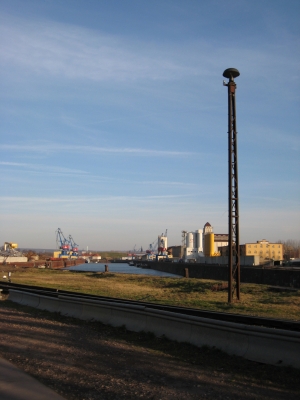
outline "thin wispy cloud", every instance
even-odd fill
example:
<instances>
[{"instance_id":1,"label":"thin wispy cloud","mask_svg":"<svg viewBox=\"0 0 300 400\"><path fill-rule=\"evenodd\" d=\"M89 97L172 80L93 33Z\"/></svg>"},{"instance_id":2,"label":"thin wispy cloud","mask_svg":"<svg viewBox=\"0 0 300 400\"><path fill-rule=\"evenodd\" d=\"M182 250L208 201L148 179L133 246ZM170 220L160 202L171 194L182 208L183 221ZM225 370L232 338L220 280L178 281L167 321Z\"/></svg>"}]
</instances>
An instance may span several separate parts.
<instances>
[{"instance_id":1,"label":"thin wispy cloud","mask_svg":"<svg viewBox=\"0 0 300 400\"><path fill-rule=\"evenodd\" d=\"M245 203L247 202L247 206L249 206L249 204L255 208L258 208L262 206L262 204L268 204L269 206L270 207L274 205L281 205L284 200L285 205L291 207L293 206L298 207L299 207L300 203L300 200L299 200L292 198L290 199L280 193L279 192L277 197L273 196L272 197L264 196L249 196L245 197L241 196L241 201Z\"/></svg>"},{"instance_id":2,"label":"thin wispy cloud","mask_svg":"<svg viewBox=\"0 0 300 400\"><path fill-rule=\"evenodd\" d=\"M141 181L140 180L136 181L133 179L122 179L118 177L106 176L100 176L92 175L85 171L76 169L60 167L51 166L40 164L36 164L13 162L0 161L0 167L2 166L4 171L7 170L18 172L19 180L25 182L21 177L25 174L30 174L45 176L45 174L57 176L74 176L74 174L85 178L85 182L91 182L105 184L112 183L130 185L131 188L136 185L151 186L155 187L157 186L179 188L194 188L199 187L198 183L174 181L147 180ZM9 179L11 181L16 180L15 176ZM153 196L147 196L146 198L153 198ZM167 196L159 196L160 198ZM136 197L140 199L140 196Z\"/></svg>"},{"instance_id":3,"label":"thin wispy cloud","mask_svg":"<svg viewBox=\"0 0 300 400\"><path fill-rule=\"evenodd\" d=\"M269 84L271 88L275 88L274 81L278 73L278 68L284 73L286 64L289 64L290 74L285 77L286 81L299 83L298 63L294 58L294 47L298 45L296 38L291 38L289 47L278 43L278 47L264 45L263 49L231 44L230 46L218 46L207 39L198 40L188 43L161 43L153 45L137 38L129 40L122 37L71 25L55 23L51 21L26 21L5 16L1 22L0 35L2 43L0 53L3 65L15 66L41 76L48 75L53 77L94 81L98 82L109 81L121 81L126 83L140 80L155 81L162 81L179 80L197 76L198 82L206 86L209 78L219 72L219 66L228 64L228 58L234 61L238 60L238 66L250 80L254 78ZM291 95L285 84L283 88L286 95ZM252 68L254 62L256 66L256 70ZM277 65L276 72L272 66ZM255 73L259 70L259 76Z\"/></svg>"},{"instance_id":4,"label":"thin wispy cloud","mask_svg":"<svg viewBox=\"0 0 300 400\"><path fill-rule=\"evenodd\" d=\"M294 152L299 151L300 147L300 142L299 127L297 126L294 127L294 134L289 131L281 130L274 127L270 128L269 126L257 125L254 124L248 127L248 129L251 134L246 136L248 142L259 142L260 145L268 145L268 149L280 146L284 146Z\"/></svg>"},{"instance_id":5,"label":"thin wispy cloud","mask_svg":"<svg viewBox=\"0 0 300 400\"><path fill-rule=\"evenodd\" d=\"M26 171L31 170L43 173L47 172L52 173L61 173L74 174L72 173L81 174L85 174L88 172L81 170L75 169L62 167L58 167L40 164L21 163L15 162L10 162L0 161L0 166L9 167L14 167L23 171L28 170Z\"/></svg>"},{"instance_id":6,"label":"thin wispy cloud","mask_svg":"<svg viewBox=\"0 0 300 400\"><path fill-rule=\"evenodd\" d=\"M172 186L195 187L199 186L199 184L192 183L188 182L172 181L140 181L135 183L139 184L152 185Z\"/></svg>"},{"instance_id":7,"label":"thin wispy cloud","mask_svg":"<svg viewBox=\"0 0 300 400\"><path fill-rule=\"evenodd\" d=\"M68 153L76 153L103 154L107 153L111 154L126 155L133 156L131 155L142 156L155 156L160 157L171 156L190 156L198 153L180 151L164 150L160 150L136 148L129 148L107 147L88 146L70 145L64 146L53 144L30 145L8 144L1 144L0 149L7 151L23 152L52 153L61 153L59 152Z\"/></svg>"},{"instance_id":8,"label":"thin wispy cloud","mask_svg":"<svg viewBox=\"0 0 300 400\"><path fill-rule=\"evenodd\" d=\"M295 237L299 236L298 212L299 194L299 74L299 24L296 16L299 9L295 2L287 8L282 1L275 1L273 7L258 1L246 8L236 0L228 7L211 1L204 7L198 2L141 2L138 8L130 1L116 14L113 2L92 1L90 7L85 0L77 0L75 9L70 2L49 2L12 0L0 0L1 133L1 215L3 240L18 234L27 245L48 242L39 232L54 223L52 230L67 223L72 227L85 231L84 239L99 245L100 230L103 241L109 230L117 247L125 241L136 242L135 236L155 237L160 226L169 228L175 244L180 244L182 229L197 229L208 221L216 228L227 219L228 185L227 89L222 86L224 68L236 67L241 75L237 80L237 114L241 230L247 233L247 223L255 219L254 240L259 240L262 227L270 233L261 236L269 238L276 232L290 231ZM32 235L28 234L28 225L34 226ZM266 224L263 213L270 216ZM243 236L240 241L250 240Z\"/></svg>"},{"instance_id":9,"label":"thin wispy cloud","mask_svg":"<svg viewBox=\"0 0 300 400\"><path fill-rule=\"evenodd\" d=\"M2 62L22 67L39 74L48 74L54 76L62 76L70 79L81 78L98 81L109 80L121 80L131 81L140 79L165 80L176 79L180 76L198 73L197 69L181 63L172 57L166 49L156 49L149 44L145 49L145 44L136 40L134 45L119 37L70 25L55 23L48 21L34 21L26 22L21 19L13 19L8 16L2 19L2 25L0 33L2 38L1 54Z\"/></svg>"},{"instance_id":10,"label":"thin wispy cloud","mask_svg":"<svg viewBox=\"0 0 300 400\"><path fill-rule=\"evenodd\" d=\"M187 187L197 187L200 185L197 183L186 182L178 181L171 181L150 180L152 181L146 180L142 181L138 180L136 181L133 179L122 179L117 177L113 178L109 176L106 177L102 176L91 176L90 179L91 182L111 182L112 180L117 183L120 183L134 185L149 185L153 186L158 185L162 186Z\"/></svg>"},{"instance_id":11,"label":"thin wispy cloud","mask_svg":"<svg viewBox=\"0 0 300 400\"><path fill-rule=\"evenodd\" d=\"M282 51L276 51L277 48L265 46L261 49L232 44L225 47L210 43L209 39L195 40L188 43L157 43L153 44L142 40L122 37L73 25L62 24L48 20L40 21L36 20L26 21L20 18L13 18L8 15L1 17L0 35L1 39L1 47L0 54L3 66L14 66L42 76L47 75L54 77L72 79L81 79L101 82L106 81L116 81L130 82L139 80L164 81L176 80L196 76L201 83L206 84L208 76L213 76L222 64L226 65L229 59L235 60L238 54L239 66L245 75L251 78L254 72L251 66L254 61L260 72L260 78L273 80L271 65L275 64L284 70L288 58L293 79L298 77L297 71L298 65L292 57L291 48L297 43L295 38L288 50L285 45L284 49L285 61L282 60Z\"/></svg>"},{"instance_id":12,"label":"thin wispy cloud","mask_svg":"<svg viewBox=\"0 0 300 400\"><path fill-rule=\"evenodd\" d=\"M82 205L95 204L97 205L100 202L107 202L111 204L113 202L117 202L124 205L124 202L129 203L128 204L144 202L151 202L159 200L165 200L168 202L171 200L180 200L189 198L192 195L188 194L182 194L178 195L171 195L127 196L122 195L118 196L91 196L87 197L83 196L61 197L40 197L4 196L0 196L0 200L4 206L5 205L9 206L13 203L25 204L34 207L39 204L44 205L56 203L65 204L78 204Z\"/></svg>"}]
</instances>

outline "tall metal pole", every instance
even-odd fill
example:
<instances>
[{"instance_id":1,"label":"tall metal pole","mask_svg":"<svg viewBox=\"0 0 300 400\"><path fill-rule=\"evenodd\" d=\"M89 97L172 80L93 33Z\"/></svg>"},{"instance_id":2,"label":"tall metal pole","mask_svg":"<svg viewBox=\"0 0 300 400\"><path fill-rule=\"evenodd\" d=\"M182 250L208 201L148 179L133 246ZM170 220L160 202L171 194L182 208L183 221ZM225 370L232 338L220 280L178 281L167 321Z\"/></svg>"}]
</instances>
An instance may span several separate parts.
<instances>
[{"instance_id":1,"label":"tall metal pole","mask_svg":"<svg viewBox=\"0 0 300 400\"><path fill-rule=\"evenodd\" d=\"M223 76L229 79L228 83L223 81L224 86L228 86L228 185L228 206L229 210L228 221L228 230L229 234L228 253L228 302L231 303L235 294L237 300L240 300L240 256L239 233L239 209L238 186L238 169L237 146L236 115L235 93L236 89L236 85L234 79L240 75L239 71L234 68L229 68L224 71Z\"/></svg>"}]
</instances>

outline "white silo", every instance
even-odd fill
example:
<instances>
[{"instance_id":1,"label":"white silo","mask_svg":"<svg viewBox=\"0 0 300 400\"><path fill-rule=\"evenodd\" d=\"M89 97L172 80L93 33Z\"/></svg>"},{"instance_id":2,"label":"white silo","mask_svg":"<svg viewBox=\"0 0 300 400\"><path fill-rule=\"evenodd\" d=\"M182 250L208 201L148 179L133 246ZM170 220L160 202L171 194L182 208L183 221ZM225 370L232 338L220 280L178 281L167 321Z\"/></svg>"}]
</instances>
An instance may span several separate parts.
<instances>
[{"instance_id":1,"label":"white silo","mask_svg":"<svg viewBox=\"0 0 300 400\"><path fill-rule=\"evenodd\" d=\"M198 229L193 232L185 232L185 241L186 245L185 252L185 258L188 259L195 259L199 256L203 256L203 243L202 245L203 239L203 231L202 229Z\"/></svg>"},{"instance_id":2,"label":"white silo","mask_svg":"<svg viewBox=\"0 0 300 400\"><path fill-rule=\"evenodd\" d=\"M196 244L195 248L196 247L198 252L202 252L203 250L203 231L204 230L200 229L195 232L196 234Z\"/></svg>"},{"instance_id":3,"label":"white silo","mask_svg":"<svg viewBox=\"0 0 300 400\"><path fill-rule=\"evenodd\" d=\"M193 248L194 246L194 233L192 232L188 232L186 238L186 244L187 248Z\"/></svg>"}]
</instances>

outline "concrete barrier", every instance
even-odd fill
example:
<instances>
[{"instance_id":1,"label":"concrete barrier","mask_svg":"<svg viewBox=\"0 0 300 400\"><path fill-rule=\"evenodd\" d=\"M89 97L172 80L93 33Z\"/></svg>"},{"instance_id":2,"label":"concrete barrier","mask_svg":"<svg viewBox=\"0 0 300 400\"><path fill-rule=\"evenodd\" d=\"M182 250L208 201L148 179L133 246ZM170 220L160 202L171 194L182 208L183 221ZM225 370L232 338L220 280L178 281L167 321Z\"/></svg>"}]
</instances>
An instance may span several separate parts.
<instances>
[{"instance_id":1,"label":"concrete barrier","mask_svg":"<svg viewBox=\"0 0 300 400\"><path fill-rule=\"evenodd\" d=\"M39 303L40 299L40 295L36 294L32 294L28 292L23 292L22 303L22 305L30 306L31 307L38 308Z\"/></svg>"},{"instance_id":2,"label":"concrete barrier","mask_svg":"<svg viewBox=\"0 0 300 400\"><path fill-rule=\"evenodd\" d=\"M232 324L228 322L207 319L205 318L199 318L192 323L192 333L190 343L200 347L204 345L217 348L229 354L233 354L239 356L244 357L247 351L249 344L249 339L247 333L243 330L247 325L238 324ZM233 325L236 328L232 328Z\"/></svg>"},{"instance_id":3,"label":"concrete barrier","mask_svg":"<svg viewBox=\"0 0 300 400\"><path fill-rule=\"evenodd\" d=\"M120 305L115 304L112 308L112 323L110 323L114 326L126 326L127 329L138 332L141 331L151 331L147 329L147 317L145 311L145 307L141 306L127 304L126 306L120 304Z\"/></svg>"},{"instance_id":4,"label":"concrete barrier","mask_svg":"<svg viewBox=\"0 0 300 400\"><path fill-rule=\"evenodd\" d=\"M9 300L10 300L19 304L22 304L23 294L23 292L16 290L14 290L10 289L9 292Z\"/></svg>"},{"instance_id":5,"label":"concrete barrier","mask_svg":"<svg viewBox=\"0 0 300 400\"><path fill-rule=\"evenodd\" d=\"M181 342L190 342L191 334L191 328L190 317L188 316L160 310L146 309L147 317L147 322L145 330L153 333L157 336L161 336L163 335L173 340Z\"/></svg>"},{"instance_id":6,"label":"concrete barrier","mask_svg":"<svg viewBox=\"0 0 300 400\"><path fill-rule=\"evenodd\" d=\"M286 331L277 329L270 333L270 329L259 327L255 331L249 328L253 327L248 327L249 335L248 333L249 342L249 346L244 356L246 358L253 361L262 362L270 364L290 366L300 368L300 361L299 357L300 351L300 332L286 332Z\"/></svg>"},{"instance_id":7,"label":"concrete barrier","mask_svg":"<svg viewBox=\"0 0 300 400\"><path fill-rule=\"evenodd\" d=\"M58 312L63 315L81 319L83 310L82 301L77 299L78 300L76 300L72 298L66 297L62 299L59 296L59 303Z\"/></svg>"},{"instance_id":8,"label":"concrete barrier","mask_svg":"<svg viewBox=\"0 0 300 400\"><path fill-rule=\"evenodd\" d=\"M101 307L100 304L96 301L92 301L88 303L85 302L83 305L83 310L82 319L86 320L90 320L99 321L105 324L111 325L112 323L112 316L111 305L105 302L101 302Z\"/></svg>"},{"instance_id":9,"label":"concrete barrier","mask_svg":"<svg viewBox=\"0 0 300 400\"><path fill-rule=\"evenodd\" d=\"M65 302L65 311L67 315L86 320L93 320L114 326L120 326L124 325L129 326L132 331L140 331L146 329L146 317L144 313L145 308L144 306L130 305L131 304L126 305L118 303L113 303L99 300L83 299L82 301L77 298L70 298L69 296L59 295L60 302ZM76 308L80 309L81 314L79 318L79 312ZM74 307L70 307L71 303L73 303Z\"/></svg>"},{"instance_id":10,"label":"concrete barrier","mask_svg":"<svg viewBox=\"0 0 300 400\"><path fill-rule=\"evenodd\" d=\"M114 326L120 326L125 325L128 330L137 331L146 331L151 332L158 336L164 335L170 339L180 342L187 342L200 347L205 345L219 349L229 354L243 357L250 360L270 364L300 368L300 333L298 332L254 326L199 317L184 315L166 311L152 309L141 306L104 301L64 296L60 294L58 299L48 296L40 296L36 294L22 293L16 290L10 290L9 300L22 304L30 304L49 311L57 310L62 314L85 320L94 320Z\"/></svg>"},{"instance_id":11,"label":"concrete barrier","mask_svg":"<svg viewBox=\"0 0 300 400\"><path fill-rule=\"evenodd\" d=\"M44 296L40 295L40 301L38 307L38 308L42 310L46 310L52 312L59 312L59 301L57 297Z\"/></svg>"}]
</instances>

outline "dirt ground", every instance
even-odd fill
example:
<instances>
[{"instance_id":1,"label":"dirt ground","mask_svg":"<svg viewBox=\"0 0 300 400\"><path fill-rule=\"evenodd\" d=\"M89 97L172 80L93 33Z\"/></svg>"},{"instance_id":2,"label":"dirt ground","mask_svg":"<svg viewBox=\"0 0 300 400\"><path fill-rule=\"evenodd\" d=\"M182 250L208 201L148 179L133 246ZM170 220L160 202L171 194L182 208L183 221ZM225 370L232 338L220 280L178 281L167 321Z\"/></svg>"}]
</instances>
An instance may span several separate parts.
<instances>
[{"instance_id":1,"label":"dirt ground","mask_svg":"<svg viewBox=\"0 0 300 400\"><path fill-rule=\"evenodd\" d=\"M300 399L300 371L290 368L283 368L264 365L229 356L216 350L204 348L200 349L187 344L174 343L164 338L156 338L150 334L128 332L124 327L116 329L97 322L85 322L18 305L3 299L0 303L0 355L69 400L119 399L151 399L155 400L180 399L271 399Z\"/></svg>"}]
</instances>

